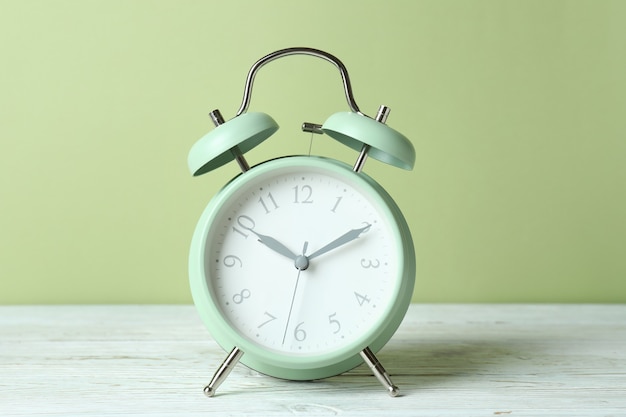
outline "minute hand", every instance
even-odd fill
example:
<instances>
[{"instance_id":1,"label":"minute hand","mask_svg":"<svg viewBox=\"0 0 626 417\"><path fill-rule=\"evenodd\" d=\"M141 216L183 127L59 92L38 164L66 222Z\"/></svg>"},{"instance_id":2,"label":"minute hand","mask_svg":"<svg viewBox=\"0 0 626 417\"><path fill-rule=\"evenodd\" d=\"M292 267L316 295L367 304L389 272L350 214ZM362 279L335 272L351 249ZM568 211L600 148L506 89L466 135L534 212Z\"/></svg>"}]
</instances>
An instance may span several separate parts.
<instances>
[{"instance_id":1,"label":"minute hand","mask_svg":"<svg viewBox=\"0 0 626 417\"><path fill-rule=\"evenodd\" d=\"M371 224L368 224L362 228L358 229L353 229L321 248L306 257L310 260L332 250L341 246L359 237L363 233L367 231L371 226Z\"/></svg>"}]
</instances>

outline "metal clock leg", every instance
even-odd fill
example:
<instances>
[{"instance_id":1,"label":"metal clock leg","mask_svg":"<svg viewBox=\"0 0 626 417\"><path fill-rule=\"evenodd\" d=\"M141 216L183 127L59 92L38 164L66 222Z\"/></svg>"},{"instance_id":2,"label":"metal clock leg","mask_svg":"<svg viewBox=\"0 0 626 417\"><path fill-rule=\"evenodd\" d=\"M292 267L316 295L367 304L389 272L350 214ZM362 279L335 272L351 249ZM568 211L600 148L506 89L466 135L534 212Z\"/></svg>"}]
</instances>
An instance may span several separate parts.
<instances>
[{"instance_id":1,"label":"metal clock leg","mask_svg":"<svg viewBox=\"0 0 626 417\"><path fill-rule=\"evenodd\" d=\"M210 383L204 388L204 392L207 397L213 397L217 389L221 384L228 376L234 367L240 359L244 353L244 352L237 347L235 347L228 355L222 364L218 369L214 375Z\"/></svg>"},{"instance_id":2,"label":"metal clock leg","mask_svg":"<svg viewBox=\"0 0 626 417\"><path fill-rule=\"evenodd\" d=\"M369 347L366 347L360 354L366 364L370 367L374 374L385 388L386 388L390 396L395 397L399 395L398 387L394 385L389 376L387 372L379 361Z\"/></svg>"}]
</instances>

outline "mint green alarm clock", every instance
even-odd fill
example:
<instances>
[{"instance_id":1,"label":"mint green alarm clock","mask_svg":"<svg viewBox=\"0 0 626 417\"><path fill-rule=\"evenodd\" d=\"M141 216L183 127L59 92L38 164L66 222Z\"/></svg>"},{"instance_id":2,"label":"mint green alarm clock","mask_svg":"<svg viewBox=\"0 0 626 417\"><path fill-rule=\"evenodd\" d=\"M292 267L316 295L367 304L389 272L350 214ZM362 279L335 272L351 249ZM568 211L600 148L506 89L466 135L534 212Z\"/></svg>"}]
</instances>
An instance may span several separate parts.
<instances>
[{"instance_id":1,"label":"mint green alarm clock","mask_svg":"<svg viewBox=\"0 0 626 417\"><path fill-rule=\"evenodd\" d=\"M204 392L211 397L237 362L269 376L292 380L313 380L341 374L365 362L393 397L399 392L374 354L393 336L407 310L412 296L415 277L415 254L409 227L400 210L388 193L362 170L367 155L406 170L413 168L415 153L409 140L385 124L389 109L383 105L374 119L360 112L353 98L347 71L337 58L325 52L309 48L289 48L272 53L257 61L249 72L242 105L234 119L225 122L218 110L211 113L216 128L198 141L191 149L188 161L191 174L201 175L235 159L243 171L215 195L202 214L193 235L189 260L190 288L197 310L214 339L229 353ZM250 167L242 154L262 143L279 128L276 122L265 113L247 113L254 76L263 65L275 59L294 54L310 55L330 61L340 70L350 111L334 114L323 125L305 124L305 130L326 135L360 152L354 167L322 156L283 156Z\"/></svg>"}]
</instances>

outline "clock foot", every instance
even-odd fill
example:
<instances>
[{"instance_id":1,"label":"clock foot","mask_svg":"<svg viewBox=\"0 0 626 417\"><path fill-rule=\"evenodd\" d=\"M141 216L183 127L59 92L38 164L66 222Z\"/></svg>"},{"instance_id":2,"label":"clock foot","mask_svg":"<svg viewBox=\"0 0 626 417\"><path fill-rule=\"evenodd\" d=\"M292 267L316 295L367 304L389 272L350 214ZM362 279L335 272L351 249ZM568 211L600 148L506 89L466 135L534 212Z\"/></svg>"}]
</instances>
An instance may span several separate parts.
<instances>
[{"instance_id":1,"label":"clock foot","mask_svg":"<svg viewBox=\"0 0 626 417\"><path fill-rule=\"evenodd\" d=\"M391 380L389 375L382 365L378 360L374 354L369 347L367 347L359 353L365 362L371 369L374 374L381 383L387 390L390 396L395 397L399 395L399 391L397 386L395 386Z\"/></svg>"},{"instance_id":2,"label":"clock foot","mask_svg":"<svg viewBox=\"0 0 626 417\"><path fill-rule=\"evenodd\" d=\"M204 388L204 392L207 397L213 397L217 389L221 384L228 376L234 367L240 359L244 353L244 352L237 347L235 347L228 355L222 364L217 370L209 384Z\"/></svg>"}]
</instances>

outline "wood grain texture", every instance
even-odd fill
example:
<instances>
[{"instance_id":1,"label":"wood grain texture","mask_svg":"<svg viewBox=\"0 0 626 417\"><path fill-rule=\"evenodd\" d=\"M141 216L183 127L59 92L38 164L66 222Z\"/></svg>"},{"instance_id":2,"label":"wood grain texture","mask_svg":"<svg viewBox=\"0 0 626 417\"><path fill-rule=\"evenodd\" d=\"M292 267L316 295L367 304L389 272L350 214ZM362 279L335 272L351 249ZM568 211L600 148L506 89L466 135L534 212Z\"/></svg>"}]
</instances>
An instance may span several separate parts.
<instances>
[{"instance_id":1,"label":"wood grain texture","mask_svg":"<svg viewBox=\"0 0 626 417\"><path fill-rule=\"evenodd\" d=\"M206 331L192 306L0 306L0 416L199 416L349 415L370 416L626 416L626 305L412 305L398 332L378 356L402 391L400 397L390 398L364 365L334 378L309 382L284 381L265 376L238 365L211 400L201 392L225 356Z\"/></svg>"}]
</instances>

